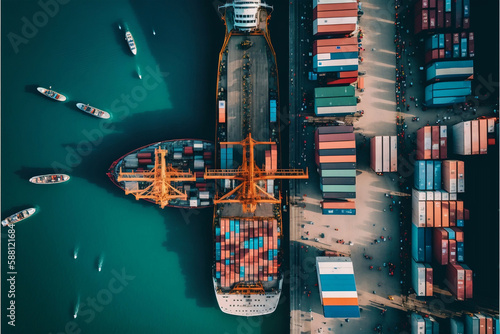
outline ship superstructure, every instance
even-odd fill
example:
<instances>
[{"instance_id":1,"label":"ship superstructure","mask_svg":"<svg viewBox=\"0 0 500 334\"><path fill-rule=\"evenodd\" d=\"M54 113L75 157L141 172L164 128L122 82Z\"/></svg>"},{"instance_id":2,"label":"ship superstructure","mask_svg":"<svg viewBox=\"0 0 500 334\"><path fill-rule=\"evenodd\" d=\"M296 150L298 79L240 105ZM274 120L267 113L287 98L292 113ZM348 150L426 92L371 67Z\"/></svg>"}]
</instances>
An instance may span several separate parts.
<instances>
[{"instance_id":1,"label":"ship superstructure","mask_svg":"<svg viewBox=\"0 0 500 334\"><path fill-rule=\"evenodd\" d=\"M268 22L273 8L259 1L239 1L235 0L220 7L226 27L226 36L219 58L217 94L217 117L215 170L207 169L204 176L207 180L216 180L217 195L214 201L214 249L213 282L217 300L220 308L225 313L243 316L253 316L272 313L278 305L283 281L280 269L282 236L281 195L279 179L298 178L307 178L307 174L300 170L280 170L280 166L279 95L278 77L275 54L269 37Z\"/></svg>"}]
</instances>

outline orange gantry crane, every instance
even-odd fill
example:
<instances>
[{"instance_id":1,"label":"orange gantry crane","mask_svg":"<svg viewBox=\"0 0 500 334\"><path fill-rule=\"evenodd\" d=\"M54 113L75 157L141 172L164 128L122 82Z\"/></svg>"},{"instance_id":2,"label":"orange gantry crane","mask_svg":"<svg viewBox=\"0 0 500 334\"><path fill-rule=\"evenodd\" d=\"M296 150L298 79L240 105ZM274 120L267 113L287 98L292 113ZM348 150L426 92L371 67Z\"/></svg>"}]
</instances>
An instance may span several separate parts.
<instances>
[{"instance_id":1,"label":"orange gantry crane","mask_svg":"<svg viewBox=\"0 0 500 334\"><path fill-rule=\"evenodd\" d=\"M254 158L254 146L259 145L268 145L275 144L275 142L259 142L253 139L250 132L247 138L239 142L222 142L219 144L236 145L241 145L243 149L243 157L241 166L237 169L221 169L205 170L204 179L229 179L241 181L241 183L229 192L214 200L214 204L225 203L241 203L244 213L255 212L258 203L268 203L279 204L282 198L277 199L271 194L257 184L257 182L262 180L285 179L308 179L308 170L304 171L300 169L289 169L263 170L257 167Z\"/></svg>"},{"instance_id":2,"label":"orange gantry crane","mask_svg":"<svg viewBox=\"0 0 500 334\"><path fill-rule=\"evenodd\" d=\"M142 199L149 200L159 205L163 209L173 199L178 199L187 200L187 195L170 184L173 182L190 181L195 181L196 177L189 171L185 172L180 171L165 163L165 157L168 151L157 147L155 150L155 165L153 169L146 171L124 172L120 169L117 180L119 182L147 182L151 184L143 189L125 189L125 195L133 194L137 200Z\"/></svg>"}]
</instances>

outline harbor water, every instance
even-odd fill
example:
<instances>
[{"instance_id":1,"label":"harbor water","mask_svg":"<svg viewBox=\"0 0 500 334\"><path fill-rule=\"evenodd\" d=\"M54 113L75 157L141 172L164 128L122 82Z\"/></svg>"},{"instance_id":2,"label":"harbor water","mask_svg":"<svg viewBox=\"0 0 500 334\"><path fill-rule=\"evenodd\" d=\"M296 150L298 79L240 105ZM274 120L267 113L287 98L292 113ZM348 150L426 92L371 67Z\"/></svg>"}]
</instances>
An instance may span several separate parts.
<instances>
[{"instance_id":1,"label":"harbor water","mask_svg":"<svg viewBox=\"0 0 500 334\"><path fill-rule=\"evenodd\" d=\"M217 61L225 30L216 8L222 2L209 0L159 1L8 0L2 2L1 197L1 215L5 217L26 207L37 207L37 214L15 226L15 267L7 268L8 238L6 229L2 230L1 258L2 264L2 333L149 333L287 333L289 320L288 291L286 286L278 310L271 315L252 318L228 316L219 310L212 286L212 209L193 210L163 209L144 201L137 201L113 185L106 175L107 169L113 161L135 148L158 141L180 138L214 139L215 127ZM287 35L288 7L283 3L276 7L271 24L273 40ZM35 185L28 182L29 177L54 171L68 173L72 180L59 185ZM283 38L275 45L283 83L286 88L287 54L287 38ZM108 122L86 114L76 108L78 101L111 112L112 116ZM38 85L68 96L66 103L50 100L37 92ZM137 56L132 56L124 37L127 26L137 43ZM9 325L7 313L15 315L15 326ZM7 281L7 272L13 272L14 281ZM6 309L13 301L15 312Z\"/></svg>"}]
</instances>

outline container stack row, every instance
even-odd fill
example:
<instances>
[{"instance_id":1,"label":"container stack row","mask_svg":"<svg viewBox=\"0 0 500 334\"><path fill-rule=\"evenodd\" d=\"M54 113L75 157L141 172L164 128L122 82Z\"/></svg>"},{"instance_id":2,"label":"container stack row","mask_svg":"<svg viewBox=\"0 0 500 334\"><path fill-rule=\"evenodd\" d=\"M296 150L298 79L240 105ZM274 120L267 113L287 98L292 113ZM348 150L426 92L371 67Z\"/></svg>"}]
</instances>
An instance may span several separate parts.
<instances>
[{"instance_id":1,"label":"container stack row","mask_svg":"<svg viewBox=\"0 0 500 334\"><path fill-rule=\"evenodd\" d=\"M330 126L328 127L318 127L315 133L315 143L316 147L315 154L315 159L316 163L319 168L320 178L320 185L323 195L323 199L328 200L351 199L356 197L356 150L355 137L352 126Z\"/></svg>"},{"instance_id":2,"label":"container stack row","mask_svg":"<svg viewBox=\"0 0 500 334\"><path fill-rule=\"evenodd\" d=\"M433 229L433 254L434 258L440 265L455 264L464 262L464 233L459 227L452 227L450 228L437 228Z\"/></svg>"},{"instance_id":3,"label":"container stack row","mask_svg":"<svg viewBox=\"0 0 500 334\"><path fill-rule=\"evenodd\" d=\"M328 87L323 87L315 88L315 115L320 116L344 116L356 113L357 105L357 99L355 96L355 90L353 86L349 85L350 86Z\"/></svg>"},{"instance_id":4,"label":"container stack row","mask_svg":"<svg viewBox=\"0 0 500 334\"><path fill-rule=\"evenodd\" d=\"M370 165L373 170L377 173L392 172L397 172L397 136L377 136L371 138L370 143L370 155L371 161Z\"/></svg>"},{"instance_id":5,"label":"container stack row","mask_svg":"<svg viewBox=\"0 0 500 334\"><path fill-rule=\"evenodd\" d=\"M445 125L443 126L425 126L421 128L417 131L417 154L416 156L418 160L428 160L447 159L447 142L448 144L447 135L447 126Z\"/></svg>"},{"instance_id":6,"label":"container stack row","mask_svg":"<svg viewBox=\"0 0 500 334\"><path fill-rule=\"evenodd\" d=\"M431 316L422 317L422 316L416 313L411 313L411 334L440 334L439 329L439 323Z\"/></svg>"},{"instance_id":7,"label":"container stack row","mask_svg":"<svg viewBox=\"0 0 500 334\"><path fill-rule=\"evenodd\" d=\"M319 291L325 318L360 318L360 312L353 267L351 259L344 257L316 257L316 267L318 279Z\"/></svg>"},{"instance_id":8,"label":"container stack row","mask_svg":"<svg viewBox=\"0 0 500 334\"><path fill-rule=\"evenodd\" d=\"M415 5L415 34L425 31L447 28L465 29L469 29L470 25L470 0L418 0Z\"/></svg>"},{"instance_id":9,"label":"container stack row","mask_svg":"<svg viewBox=\"0 0 500 334\"><path fill-rule=\"evenodd\" d=\"M470 313L465 315L463 320L454 318L450 319L451 334L456 334L460 333L471 334L496 334L500 333L500 326L499 319L498 315L492 316L487 314L477 313L474 314Z\"/></svg>"},{"instance_id":10,"label":"container stack row","mask_svg":"<svg viewBox=\"0 0 500 334\"><path fill-rule=\"evenodd\" d=\"M433 269L429 263L420 263L413 259L412 260L412 282L416 295L422 297L429 296L433 296Z\"/></svg>"},{"instance_id":11,"label":"container stack row","mask_svg":"<svg viewBox=\"0 0 500 334\"><path fill-rule=\"evenodd\" d=\"M415 163L414 178L414 186L416 190L425 191L440 190L442 189L451 194L460 193L465 192L465 181L464 162L455 160L445 160L441 161L435 160L428 160L424 161L418 160Z\"/></svg>"},{"instance_id":12,"label":"container stack row","mask_svg":"<svg viewBox=\"0 0 500 334\"><path fill-rule=\"evenodd\" d=\"M463 209L463 201L433 200L420 200L413 196L412 213L412 223L417 227L455 227L453 226L463 227L467 211Z\"/></svg>"},{"instance_id":13,"label":"container stack row","mask_svg":"<svg viewBox=\"0 0 500 334\"><path fill-rule=\"evenodd\" d=\"M356 208L355 201L349 200L340 200L336 201L321 201L322 215L356 215Z\"/></svg>"},{"instance_id":14,"label":"container stack row","mask_svg":"<svg viewBox=\"0 0 500 334\"><path fill-rule=\"evenodd\" d=\"M232 169L234 166L233 161L234 163L233 149L233 145L221 144L220 145L220 155L221 169Z\"/></svg>"},{"instance_id":15,"label":"container stack row","mask_svg":"<svg viewBox=\"0 0 500 334\"><path fill-rule=\"evenodd\" d=\"M271 145L271 150L266 150L265 153L265 168L264 166L265 171L273 171L277 170L278 157L277 156L277 147L276 143ZM274 180L267 180L266 183L266 188L268 193L270 194L274 194Z\"/></svg>"},{"instance_id":16,"label":"container stack row","mask_svg":"<svg viewBox=\"0 0 500 334\"><path fill-rule=\"evenodd\" d=\"M315 36L322 35L349 35L353 33L357 30L358 14L358 4L357 0L313 0L313 33Z\"/></svg>"},{"instance_id":17,"label":"container stack row","mask_svg":"<svg viewBox=\"0 0 500 334\"><path fill-rule=\"evenodd\" d=\"M426 68L426 80L430 82L449 81L472 80L474 71L473 68L473 60L451 60L447 61L441 61L435 62L430 65Z\"/></svg>"},{"instance_id":18,"label":"container stack row","mask_svg":"<svg viewBox=\"0 0 500 334\"><path fill-rule=\"evenodd\" d=\"M358 58L359 54L357 37L349 37L347 38L337 38L317 40L313 42L313 68L316 73L333 72L338 72L334 84L349 84L354 82L357 80L358 72Z\"/></svg>"},{"instance_id":19,"label":"container stack row","mask_svg":"<svg viewBox=\"0 0 500 334\"><path fill-rule=\"evenodd\" d=\"M427 37L425 44L425 63L428 64L439 59L462 58L471 58L475 56L474 43L474 32L457 32L455 33L445 33L437 34Z\"/></svg>"},{"instance_id":20,"label":"container stack row","mask_svg":"<svg viewBox=\"0 0 500 334\"><path fill-rule=\"evenodd\" d=\"M489 144L493 145L495 144L494 135L496 118L483 119L485 118L475 120L462 122L455 124L452 129L453 131L453 146L455 154L464 155L470 155L487 154L487 149ZM493 140L489 139L493 138Z\"/></svg>"},{"instance_id":21,"label":"container stack row","mask_svg":"<svg viewBox=\"0 0 500 334\"><path fill-rule=\"evenodd\" d=\"M277 279L278 271L278 252L280 245L280 240L278 237L277 222L274 218L266 219L244 219L222 218L219 226L215 227L215 240L216 278L223 289L230 289L235 283L242 282L246 282L271 281Z\"/></svg>"},{"instance_id":22,"label":"container stack row","mask_svg":"<svg viewBox=\"0 0 500 334\"><path fill-rule=\"evenodd\" d=\"M467 265L463 264L455 264L449 263L446 268L446 279L444 282L449 289L451 293L455 296L457 300L463 301L467 299L471 299L473 296L473 272Z\"/></svg>"},{"instance_id":23,"label":"container stack row","mask_svg":"<svg viewBox=\"0 0 500 334\"><path fill-rule=\"evenodd\" d=\"M428 85L425 89L425 102L428 107L435 107L452 105L453 104L466 102L466 97L471 95L471 81L450 81L448 82L439 82Z\"/></svg>"}]
</instances>

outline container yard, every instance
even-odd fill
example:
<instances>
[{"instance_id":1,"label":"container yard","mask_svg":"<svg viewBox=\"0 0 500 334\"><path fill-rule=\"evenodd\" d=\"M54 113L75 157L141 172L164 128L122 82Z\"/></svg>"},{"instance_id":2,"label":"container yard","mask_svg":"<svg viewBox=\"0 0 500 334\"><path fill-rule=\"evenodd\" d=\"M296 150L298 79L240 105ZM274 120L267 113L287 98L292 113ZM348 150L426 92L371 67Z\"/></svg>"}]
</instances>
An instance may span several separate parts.
<instances>
[{"instance_id":1,"label":"container yard","mask_svg":"<svg viewBox=\"0 0 500 334\"><path fill-rule=\"evenodd\" d=\"M476 214L482 215L470 192L486 182L470 167L471 161L455 154L453 125L463 121L469 121L493 114L493 105L477 105L478 97L473 96L477 82L474 60L478 59L474 47L474 32L462 30L469 25L469 2L436 1L420 1L427 25L426 32L421 33L406 21L415 20L413 2L410 6L411 15L407 15L404 2L399 13L406 20L404 27L381 24L380 13L386 4L378 1L364 2L358 25L359 69L357 85L359 98L357 110L365 111L360 116L349 118L323 116L315 111L315 99L335 97L323 95L327 85L334 86L334 81L314 79L310 70L317 64L318 41L325 40L331 43L340 37L333 34L314 37L313 21L319 17L312 12L315 5L304 1L294 4L296 23L305 27L305 31L290 34L295 46L300 45L297 56L290 54L291 71L298 76L303 69L303 79L293 79L289 84L291 96L301 96L290 108L299 110L290 124L294 132L289 137L291 166L307 166L318 173L312 173L308 181L292 181L290 190L291 270L300 277L291 281L291 328L293 333L310 332L411 332L413 312L422 318L421 333L447 333L450 329L450 318L464 320L465 312L475 312L486 289L477 287L481 260L475 249L481 234L477 227ZM356 277L360 317L349 322L326 318L320 298L313 286L319 282L303 264L312 261L313 255L342 256L351 257ZM345 168L335 162L325 162L331 151L320 154L318 150L338 148L333 144L321 145L318 130L329 124L339 128L346 122L352 122L356 152L356 198L332 201L324 196L328 185L322 167ZM388 171L384 163L391 155L384 141L385 136L397 139L397 173ZM463 269L464 279L447 282L448 268L453 265ZM431 306L443 298L451 301L437 311ZM466 294L467 271L472 278L469 282L470 294ZM495 137L489 133L486 141L496 145ZM490 312L498 312L488 303L481 303ZM311 15L311 27L307 28L307 15ZM355 207L355 215L343 213ZM395 76L386 68L395 66ZM400 243L392 243L399 232ZM324 215L342 213L332 218ZM338 85L345 91L348 84ZM496 171L488 170L489 178ZM338 78L334 72L328 78Z\"/></svg>"}]
</instances>

